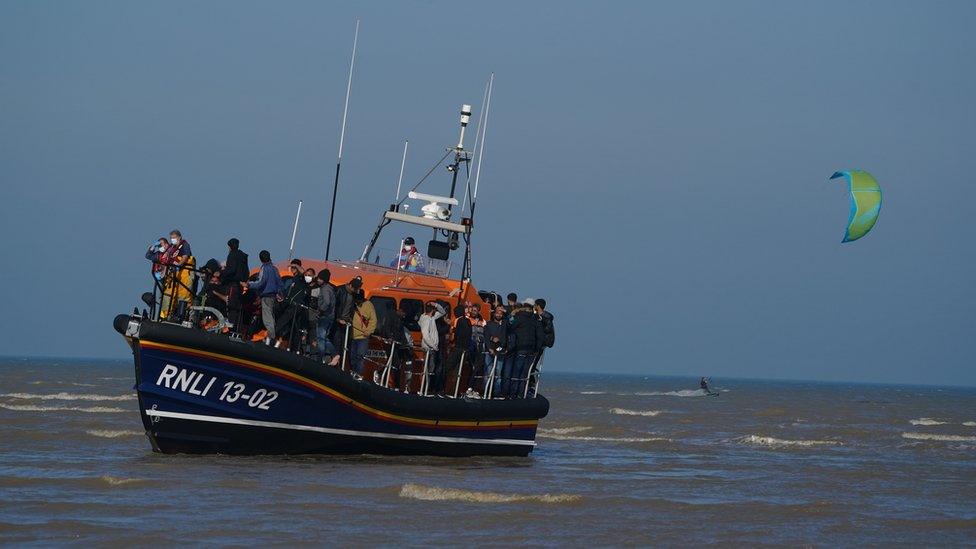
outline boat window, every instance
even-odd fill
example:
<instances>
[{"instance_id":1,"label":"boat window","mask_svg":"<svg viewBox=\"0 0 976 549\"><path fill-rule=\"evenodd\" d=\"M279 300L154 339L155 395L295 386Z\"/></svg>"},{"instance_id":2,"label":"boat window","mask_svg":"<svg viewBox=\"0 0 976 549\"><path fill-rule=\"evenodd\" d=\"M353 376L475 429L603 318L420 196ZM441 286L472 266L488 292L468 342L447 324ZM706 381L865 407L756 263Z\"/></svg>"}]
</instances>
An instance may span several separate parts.
<instances>
[{"instance_id":1,"label":"boat window","mask_svg":"<svg viewBox=\"0 0 976 549\"><path fill-rule=\"evenodd\" d=\"M367 262L376 265L396 269L399 262L400 270L405 273L413 272L432 275L449 279L455 267L454 262L449 260L443 260L431 258L418 249L417 254L410 256L402 256L398 253L399 248L374 247L372 256L367 258Z\"/></svg>"},{"instance_id":2,"label":"boat window","mask_svg":"<svg viewBox=\"0 0 976 549\"><path fill-rule=\"evenodd\" d=\"M422 301L415 299L401 299L400 304L400 308L405 312L404 325L409 331L420 331L419 321L420 316L423 314L424 305Z\"/></svg>"},{"instance_id":3,"label":"boat window","mask_svg":"<svg viewBox=\"0 0 976 549\"><path fill-rule=\"evenodd\" d=\"M394 298L383 296L371 296L370 301L374 307L377 317L377 329L380 334L385 337L389 337L392 334L384 333L389 325L390 315L395 314L396 302Z\"/></svg>"}]
</instances>

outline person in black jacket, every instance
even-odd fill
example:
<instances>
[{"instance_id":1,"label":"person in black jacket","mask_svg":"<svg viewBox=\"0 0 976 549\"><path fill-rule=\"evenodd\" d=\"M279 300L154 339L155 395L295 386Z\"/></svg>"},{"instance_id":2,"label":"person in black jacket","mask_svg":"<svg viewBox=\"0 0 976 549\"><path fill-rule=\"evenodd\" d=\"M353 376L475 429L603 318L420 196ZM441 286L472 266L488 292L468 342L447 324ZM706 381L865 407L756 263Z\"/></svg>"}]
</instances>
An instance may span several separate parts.
<instances>
[{"instance_id":1,"label":"person in black jacket","mask_svg":"<svg viewBox=\"0 0 976 549\"><path fill-rule=\"evenodd\" d=\"M455 378L455 387L460 387L460 379L464 373L463 370L462 358L464 357L464 363L471 364L471 357L466 354L470 348L472 336L472 325L466 314L465 306L459 305L454 309L455 319L451 334L453 346L448 362L450 372L448 379Z\"/></svg>"},{"instance_id":2,"label":"person in black jacket","mask_svg":"<svg viewBox=\"0 0 976 549\"><path fill-rule=\"evenodd\" d=\"M554 316L549 312L545 310L547 304L545 299L535 299L535 312L543 327L544 337L542 345L546 348L553 348L555 339L554 326Z\"/></svg>"},{"instance_id":3,"label":"person in black jacket","mask_svg":"<svg viewBox=\"0 0 976 549\"><path fill-rule=\"evenodd\" d=\"M492 317L486 324L484 328L484 355L485 385L483 395L487 396L489 391L488 381L494 379L492 394L500 393L500 382L502 371L505 361L505 356L507 345L507 329L508 325L505 306L499 303L495 308Z\"/></svg>"},{"instance_id":4,"label":"person in black jacket","mask_svg":"<svg viewBox=\"0 0 976 549\"><path fill-rule=\"evenodd\" d=\"M306 311L310 287L309 283L313 278L312 273L306 274L300 270L293 275L281 306L284 308L275 321L279 335L287 337L286 349L292 350L301 339L301 331L305 326L303 320L308 318L306 314L299 314Z\"/></svg>"},{"instance_id":5,"label":"person in black jacket","mask_svg":"<svg viewBox=\"0 0 976 549\"><path fill-rule=\"evenodd\" d=\"M503 380L502 394L507 398L520 398L524 394L526 378L536 355L543 348L545 337L542 324L538 319L531 308L535 305L530 300L526 300L525 306L518 309L509 328L509 337L514 339L509 376Z\"/></svg>"},{"instance_id":6,"label":"person in black jacket","mask_svg":"<svg viewBox=\"0 0 976 549\"><path fill-rule=\"evenodd\" d=\"M239 334L243 334L243 308L241 283L246 282L249 276L248 255L239 249L239 239L231 238L227 243L229 252L224 266L220 273L220 282L225 288L227 299L227 309L228 319L232 325L232 330Z\"/></svg>"}]
</instances>

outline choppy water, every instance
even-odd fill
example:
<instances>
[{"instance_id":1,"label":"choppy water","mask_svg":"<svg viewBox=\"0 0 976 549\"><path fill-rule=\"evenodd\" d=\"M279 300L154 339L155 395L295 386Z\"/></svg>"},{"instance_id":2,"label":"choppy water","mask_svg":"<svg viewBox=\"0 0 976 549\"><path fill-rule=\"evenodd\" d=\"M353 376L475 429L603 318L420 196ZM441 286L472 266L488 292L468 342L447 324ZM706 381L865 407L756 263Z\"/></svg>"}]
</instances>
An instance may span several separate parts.
<instances>
[{"instance_id":1,"label":"choppy water","mask_svg":"<svg viewBox=\"0 0 976 549\"><path fill-rule=\"evenodd\" d=\"M701 397L694 379L567 375L549 374L542 388L552 402L552 414L540 424L539 446L531 458L472 458L163 456L152 453L139 422L129 363L9 361L0 365L0 542L89 543L352 544L462 544L615 545L652 543L690 545L709 543L966 545L976 543L976 389L715 380L721 397Z\"/></svg>"}]
</instances>

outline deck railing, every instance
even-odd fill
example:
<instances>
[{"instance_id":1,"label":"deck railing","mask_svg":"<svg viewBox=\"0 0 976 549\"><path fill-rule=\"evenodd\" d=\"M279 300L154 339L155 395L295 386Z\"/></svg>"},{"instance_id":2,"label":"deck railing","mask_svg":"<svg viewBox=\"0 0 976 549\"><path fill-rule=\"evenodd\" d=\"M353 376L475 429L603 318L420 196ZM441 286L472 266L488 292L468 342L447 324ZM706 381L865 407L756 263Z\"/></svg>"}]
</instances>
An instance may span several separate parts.
<instances>
[{"instance_id":1,"label":"deck railing","mask_svg":"<svg viewBox=\"0 0 976 549\"><path fill-rule=\"evenodd\" d=\"M441 385L446 385L451 372L455 372L453 390L440 395L449 398L469 397L467 392L461 392L462 382L467 375L467 387L477 387L478 399L531 398L538 394L544 355L543 351L533 357L523 377L513 376L510 363L515 357L474 351L483 358L478 370L467 349L462 352L456 366L447 372L447 357L435 355L436 351L373 334L369 337L380 344L386 355L381 363L363 356L363 361L373 364L379 386L390 388L391 377L396 370L397 376L392 389L412 393L414 376L420 374L416 395L431 396L431 378L437 375ZM153 277L153 292L144 294L143 300L149 308L145 315L152 320L180 324L184 326L201 328L201 314L211 316L217 321L208 330L219 332L234 328L238 337L247 335L247 330L240 326L242 319L227 319L219 310L206 304L206 294L202 288L198 291L198 276L211 275L209 271L183 265L164 265L162 278ZM292 318L284 351L322 356L324 349L312 349L313 329L299 329L299 339L294 339L297 322ZM343 330L339 370L353 374L349 369L352 324L347 323ZM297 304L296 316L311 308L304 304ZM416 371L418 354L423 356L421 372ZM507 387L510 394L499 394L501 385ZM402 354L398 364L398 350ZM503 383L507 374L508 384ZM511 391L512 383L517 390Z\"/></svg>"}]
</instances>

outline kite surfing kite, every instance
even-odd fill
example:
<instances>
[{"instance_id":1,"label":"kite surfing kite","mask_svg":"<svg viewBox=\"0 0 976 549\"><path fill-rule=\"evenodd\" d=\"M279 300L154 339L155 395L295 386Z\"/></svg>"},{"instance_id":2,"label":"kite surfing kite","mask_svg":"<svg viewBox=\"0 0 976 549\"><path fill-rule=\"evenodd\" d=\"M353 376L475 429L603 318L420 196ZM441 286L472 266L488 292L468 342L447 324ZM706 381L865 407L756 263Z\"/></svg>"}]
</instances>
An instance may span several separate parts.
<instances>
[{"instance_id":1,"label":"kite surfing kite","mask_svg":"<svg viewBox=\"0 0 976 549\"><path fill-rule=\"evenodd\" d=\"M857 240L867 234L875 224L879 216L882 199L882 192L876 180L868 172L860 170L836 171L830 178L831 180L843 177L847 180L851 197L850 206L850 214L846 231L843 242L851 242Z\"/></svg>"}]
</instances>

